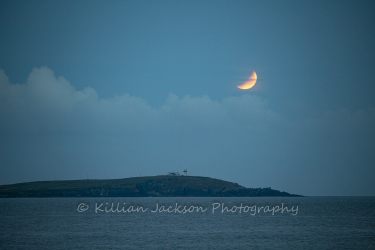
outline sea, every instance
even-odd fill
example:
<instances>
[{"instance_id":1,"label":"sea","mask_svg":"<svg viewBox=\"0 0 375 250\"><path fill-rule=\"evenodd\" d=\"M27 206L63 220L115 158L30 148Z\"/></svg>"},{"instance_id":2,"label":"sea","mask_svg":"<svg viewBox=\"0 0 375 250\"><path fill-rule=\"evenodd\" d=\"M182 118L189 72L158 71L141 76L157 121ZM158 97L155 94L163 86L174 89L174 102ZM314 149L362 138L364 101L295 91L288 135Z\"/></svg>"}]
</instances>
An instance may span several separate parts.
<instances>
[{"instance_id":1,"label":"sea","mask_svg":"<svg viewBox=\"0 0 375 250\"><path fill-rule=\"evenodd\" d=\"M375 249L375 197L201 197L184 197L102 198L0 198L0 249Z\"/></svg>"}]
</instances>

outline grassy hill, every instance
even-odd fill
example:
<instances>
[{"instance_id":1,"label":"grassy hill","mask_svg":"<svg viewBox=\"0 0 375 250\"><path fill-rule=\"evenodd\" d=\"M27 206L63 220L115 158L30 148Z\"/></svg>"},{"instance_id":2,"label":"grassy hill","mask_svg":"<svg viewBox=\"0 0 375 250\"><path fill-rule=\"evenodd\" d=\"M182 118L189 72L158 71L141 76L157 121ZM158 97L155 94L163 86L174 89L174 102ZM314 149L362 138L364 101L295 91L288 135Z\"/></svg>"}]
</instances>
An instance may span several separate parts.
<instances>
[{"instance_id":1,"label":"grassy hill","mask_svg":"<svg viewBox=\"0 0 375 250\"><path fill-rule=\"evenodd\" d=\"M22 183L9 185L0 185L0 197L144 197L153 196L157 197L190 196L212 197L257 196L298 196L268 188L246 188L235 183L206 177L188 176L151 176L149 177L136 177L120 179L96 180L78 180L56 181L46 181Z\"/></svg>"}]
</instances>

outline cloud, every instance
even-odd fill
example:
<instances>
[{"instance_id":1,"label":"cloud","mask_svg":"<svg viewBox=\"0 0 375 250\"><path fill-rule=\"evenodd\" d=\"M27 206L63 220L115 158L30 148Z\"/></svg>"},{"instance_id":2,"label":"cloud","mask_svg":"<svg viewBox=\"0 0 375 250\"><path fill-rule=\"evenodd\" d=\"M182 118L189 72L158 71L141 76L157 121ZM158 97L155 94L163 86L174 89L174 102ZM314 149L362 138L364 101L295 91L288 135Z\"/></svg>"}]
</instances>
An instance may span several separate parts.
<instances>
[{"instance_id":1,"label":"cloud","mask_svg":"<svg viewBox=\"0 0 375 250\"><path fill-rule=\"evenodd\" d=\"M91 88L86 88L81 91L76 91L70 83L62 77L56 78L52 70L45 67L33 69L28 78L26 84L11 84L2 70L0 74L0 82L1 96L0 101L1 109L0 113L2 120L1 132L11 133L26 132L40 132L45 129L49 130L60 129L69 122L68 120L77 107L81 108L88 104L91 106L97 102L98 98L96 92Z\"/></svg>"},{"instance_id":2,"label":"cloud","mask_svg":"<svg viewBox=\"0 0 375 250\"><path fill-rule=\"evenodd\" d=\"M173 94L169 95L164 105L160 109L151 108L144 99L126 94L107 99L100 99L94 89L86 88L81 91L76 90L64 77L56 77L53 71L46 67L33 69L28 78L26 84L11 84L2 70L0 75L1 97L1 114L3 122L2 132L15 130L15 122L18 130L30 130L43 133L45 129L58 133L62 130L69 130L79 132L90 127L93 133L108 132L121 134L126 130L133 131L159 129L165 127L185 127L189 126L206 128L221 127L236 123L240 126L251 126L254 130L264 122L273 122L280 118L266 107L268 102L256 96L246 95L238 97L229 97L220 102L213 101L208 96L198 97L187 96L180 98Z\"/></svg>"}]
</instances>

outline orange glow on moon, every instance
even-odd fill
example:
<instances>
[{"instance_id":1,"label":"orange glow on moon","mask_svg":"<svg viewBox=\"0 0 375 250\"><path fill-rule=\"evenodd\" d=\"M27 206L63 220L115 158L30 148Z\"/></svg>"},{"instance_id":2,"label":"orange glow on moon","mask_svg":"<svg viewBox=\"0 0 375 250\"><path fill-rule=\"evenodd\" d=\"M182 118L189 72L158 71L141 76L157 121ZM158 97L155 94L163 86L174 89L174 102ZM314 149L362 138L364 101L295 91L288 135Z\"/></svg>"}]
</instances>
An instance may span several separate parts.
<instances>
[{"instance_id":1,"label":"orange glow on moon","mask_svg":"<svg viewBox=\"0 0 375 250\"><path fill-rule=\"evenodd\" d=\"M257 76L255 70L251 76L250 76L249 80L244 83L244 84L237 86L237 88L241 89L245 90L243 89L248 89L252 88L255 84L257 80Z\"/></svg>"}]
</instances>

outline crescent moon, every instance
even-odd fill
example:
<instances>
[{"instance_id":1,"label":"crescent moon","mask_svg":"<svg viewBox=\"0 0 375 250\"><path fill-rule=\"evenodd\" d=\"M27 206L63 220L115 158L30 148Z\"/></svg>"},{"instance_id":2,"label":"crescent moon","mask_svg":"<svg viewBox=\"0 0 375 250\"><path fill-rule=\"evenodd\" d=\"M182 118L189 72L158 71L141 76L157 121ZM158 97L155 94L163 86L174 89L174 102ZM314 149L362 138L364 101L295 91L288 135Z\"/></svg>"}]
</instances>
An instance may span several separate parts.
<instances>
[{"instance_id":1,"label":"crescent moon","mask_svg":"<svg viewBox=\"0 0 375 250\"><path fill-rule=\"evenodd\" d=\"M248 81L247 81L243 84L242 85L238 85L237 88L241 89L245 90L243 89L248 89L252 88L255 84L257 80L257 76L255 70L250 77Z\"/></svg>"}]
</instances>

